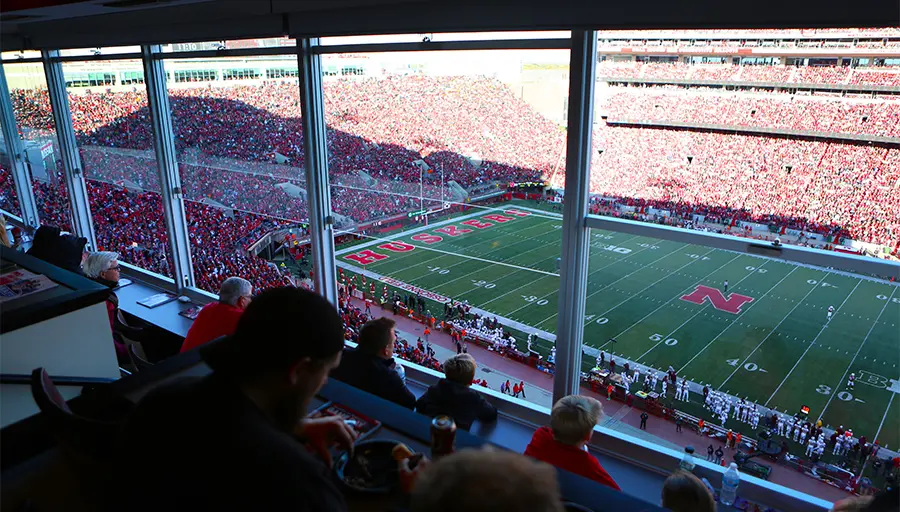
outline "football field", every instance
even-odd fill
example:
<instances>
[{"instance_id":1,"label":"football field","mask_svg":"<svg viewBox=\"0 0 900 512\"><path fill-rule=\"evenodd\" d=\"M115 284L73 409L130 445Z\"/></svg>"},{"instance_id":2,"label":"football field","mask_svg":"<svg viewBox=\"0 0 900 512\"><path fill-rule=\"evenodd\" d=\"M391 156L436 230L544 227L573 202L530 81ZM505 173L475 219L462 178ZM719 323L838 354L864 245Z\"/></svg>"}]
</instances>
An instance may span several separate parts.
<instances>
[{"instance_id":1,"label":"football field","mask_svg":"<svg viewBox=\"0 0 900 512\"><path fill-rule=\"evenodd\" d=\"M826 425L842 425L896 450L900 442L900 355L900 296L897 285L841 272L705 247L593 229L590 235L590 253L584 333L585 345L658 369L676 368L679 376L783 412L795 413L807 405L812 419L822 418ZM476 306L526 332L537 332L541 339L533 347L547 356L557 326L558 272L562 222L560 214L534 208L535 202L514 201L489 209L479 209L404 231L393 232L337 251L339 265L347 270L363 270L401 288L415 287ZM857 376L855 390L845 386L851 371ZM594 366L593 357L585 356L584 369ZM826 318L829 305L835 308L831 319ZM519 350L525 349L524 339L519 339Z\"/></svg>"}]
</instances>

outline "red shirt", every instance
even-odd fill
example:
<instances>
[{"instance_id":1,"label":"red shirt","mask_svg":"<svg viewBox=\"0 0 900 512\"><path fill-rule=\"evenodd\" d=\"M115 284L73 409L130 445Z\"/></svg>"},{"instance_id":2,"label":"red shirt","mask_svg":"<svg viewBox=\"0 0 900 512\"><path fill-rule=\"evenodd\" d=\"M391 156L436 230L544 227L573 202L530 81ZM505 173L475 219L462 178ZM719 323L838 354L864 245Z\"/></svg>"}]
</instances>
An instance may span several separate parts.
<instances>
[{"instance_id":1,"label":"red shirt","mask_svg":"<svg viewBox=\"0 0 900 512\"><path fill-rule=\"evenodd\" d=\"M185 352L222 336L233 334L243 310L234 306L218 302L213 302L203 307L188 332L180 352Z\"/></svg>"},{"instance_id":2,"label":"red shirt","mask_svg":"<svg viewBox=\"0 0 900 512\"><path fill-rule=\"evenodd\" d=\"M551 427L540 427L534 433L531 441L525 450L525 454L563 470L585 477L617 490L622 490L604 469L596 458L587 452L574 446L564 444L554 440Z\"/></svg>"}]
</instances>

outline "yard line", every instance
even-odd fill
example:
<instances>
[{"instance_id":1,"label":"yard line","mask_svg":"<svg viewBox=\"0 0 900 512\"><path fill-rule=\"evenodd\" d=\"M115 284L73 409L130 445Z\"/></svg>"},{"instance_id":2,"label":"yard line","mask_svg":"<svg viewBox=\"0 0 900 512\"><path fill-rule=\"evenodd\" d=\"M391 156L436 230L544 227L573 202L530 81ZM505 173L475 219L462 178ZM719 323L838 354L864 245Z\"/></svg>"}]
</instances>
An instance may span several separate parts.
<instances>
[{"instance_id":1,"label":"yard line","mask_svg":"<svg viewBox=\"0 0 900 512\"><path fill-rule=\"evenodd\" d=\"M892 404L893 400L897 393L892 392L889 401L889 403L884 414L881 422L875 435L872 439L877 440L879 436L888 414L889 414L890 408Z\"/></svg>"},{"instance_id":2,"label":"yard line","mask_svg":"<svg viewBox=\"0 0 900 512\"><path fill-rule=\"evenodd\" d=\"M647 265L643 265L639 267L635 270L628 274L606 285L598 291L591 295L595 294L630 276L639 271L644 269ZM672 254L677 251L686 247L686 245L682 245L682 246L674 248L673 250L657 259L652 262L653 263ZM510 316L515 313L529 306L532 303L527 303L525 305L507 314ZM632 254L630 254L625 258L620 259L613 263L617 262L622 261L628 257L635 255L647 249L648 248L644 248ZM553 295L554 293L558 294L560 290L557 290L541 296L541 299ZM540 324L553 317L552 315L546 318L538 323ZM688 264L692 263L698 260L694 260L688 263ZM599 269L593 273L595 273L601 269ZM591 273L587 276L590 277Z\"/></svg>"},{"instance_id":3,"label":"yard line","mask_svg":"<svg viewBox=\"0 0 900 512\"><path fill-rule=\"evenodd\" d=\"M680 292L646 315L615 336L610 339L614 339L650 317L657 311L670 303L677 297L688 291L693 287L702 282L711 275L743 255L738 253L735 257L715 269L689 287ZM641 290L600 315L602 317L656 284L676 272L697 261L702 261L702 257L716 250L712 249L699 258L694 259L687 264L668 274L664 277ZM611 341L607 341L597 349L601 350ZM590 323L586 321L585 327Z\"/></svg>"},{"instance_id":4,"label":"yard line","mask_svg":"<svg viewBox=\"0 0 900 512\"><path fill-rule=\"evenodd\" d=\"M873 323L863 341L851 360L848 366L835 387L834 385L834 390L828 400L817 419L817 421L823 417L825 412L829 406L845 378L848 373L878 322L883 313L886 309L897 290L895 286L890 297L885 302L885 304L876 319L875 323Z\"/></svg>"},{"instance_id":5,"label":"yard line","mask_svg":"<svg viewBox=\"0 0 900 512\"><path fill-rule=\"evenodd\" d=\"M709 307L710 303L705 303L697 312L686 320L679 326L673 330L668 334L662 338L654 345L650 348L644 353L635 360L640 361L645 356L660 345L666 339L673 335L676 332L683 327L701 313L705 311ZM757 272L754 270L749 272L742 278L734 284L734 288L737 289L738 285L744 280L755 273ZM737 315L733 321L732 319L732 324L725 328L726 329L731 325L742 315L747 311L745 310ZM769 262L767 260L761 264L759 268L763 268L762 267ZM705 346L703 350L705 350Z\"/></svg>"},{"instance_id":6,"label":"yard line","mask_svg":"<svg viewBox=\"0 0 900 512\"><path fill-rule=\"evenodd\" d=\"M765 342L789 316L807 299L810 294L818 288L818 285L813 285L804 297L797 302L797 303L770 331L753 350L717 388L720 388L738 372L749 359ZM825 280L831 273L829 270L822 279L819 280L820 282Z\"/></svg>"},{"instance_id":7,"label":"yard line","mask_svg":"<svg viewBox=\"0 0 900 512\"><path fill-rule=\"evenodd\" d=\"M774 285L761 297L757 300L755 300L743 311L733 319L731 323L727 326L699 351L684 365L677 371L680 373L703 352L707 349L729 329L751 308L762 301L765 297L795 271L800 267L794 266L790 272Z\"/></svg>"},{"instance_id":8,"label":"yard line","mask_svg":"<svg viewBox=\"0 0 900 512\"><path fill-rule=\"evenodd\" d=\"M764 405L767 406L783 385L805 356L814 345L818 338L825 330L831 322L827 320L814 339L810 342L808 347L804 351L798 359L795 364L766 402ZM861 278L857 283L857 284L841 304L835 311L833 316L836 317L836 315L862 282Z\"/></svg>"},{"instance_id":9,"label":"yard line","mask_svg":"<svg viewBox=\"0 0 900 512\"><path fill-rule=\"evenodd\" d=\"M481 305L482 308L488 304L506 296L527 286L536 284L533 280L532 282L528 282L509 291L482 304ZM610 263L592 272L589 276L614 264L624 260L631 256L635 255L646 249L642 249L632 254L630 254L622 258L617 259ZM639 235L635 235L624 242L626 242L639 237ZM505 277L513 273L512 272L503 276Z\"/></svg>"}]
</instances>

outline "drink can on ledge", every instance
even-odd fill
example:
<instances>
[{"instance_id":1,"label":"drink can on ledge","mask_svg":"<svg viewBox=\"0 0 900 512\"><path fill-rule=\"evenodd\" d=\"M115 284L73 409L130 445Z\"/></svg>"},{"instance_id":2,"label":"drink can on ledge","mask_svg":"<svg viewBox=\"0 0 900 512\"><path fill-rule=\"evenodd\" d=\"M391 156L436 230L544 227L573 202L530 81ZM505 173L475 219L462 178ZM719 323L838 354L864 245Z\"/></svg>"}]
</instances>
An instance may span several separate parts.
<instances>
[{"instance_id":1,"label":"drink can on ledge","mask_svg":"<svg viewBox=\"0 0 900 512\"><path fill-rule=\"evenodd\" d=\"M455 450L455 441L456 425L454 420L450 416L440 415L434 418L431 425L431 446L432 458L436 459L446 455L452 454Z\"/></svg>"}]
</instances>

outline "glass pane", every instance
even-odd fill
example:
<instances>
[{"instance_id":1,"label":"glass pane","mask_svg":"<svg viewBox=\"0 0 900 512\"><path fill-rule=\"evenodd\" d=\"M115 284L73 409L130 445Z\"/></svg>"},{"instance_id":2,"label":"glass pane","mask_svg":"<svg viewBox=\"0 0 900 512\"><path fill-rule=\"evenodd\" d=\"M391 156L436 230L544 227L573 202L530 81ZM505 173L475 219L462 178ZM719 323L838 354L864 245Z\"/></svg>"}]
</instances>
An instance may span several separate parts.
<instances>
[{"instance_id":1,"label":"glass pane","mask_svg":"<svg viewBox=\"0 0 900 512\"><path fill-rule=\"evenodd\" d=\"M17 216L21 216L21 211L17 196L14 179L10 160L2 131L0 131L0 209Z\"/></svg>"},{"instance_id":2,"label":"glass pane","mask_svg":"<svg viewBox=\"0 0 900 512\"><path fill-rule=\"evenodd\" d=\"M321 45L370 44L401 43L432 42L506 40L539 39L570 39L570 31L532 31L530 32L470 32L446 33L398 34L362 36L342 36L324 37L320 39Z\"/></svg>"},{"instance_id":3,"label":"glass pane","mask_svg":"<svg viewBox=\"0 0 900 512\"><path fill-rule=\"evenodd\" d=\"M79 48L75 49L61 49L59 52L61 57L75 57L90 56L111 55L133 53L140 53L140 46L135 45L133 46L107 47Z\"/></svg>"},{"instance_id":4,"label":"glass pane","mask_svg":"<svg viewBox=\"0 0 900 512\"><path fill-rule=\"evenodd\" d=\"M525 399L550 407L552 379L547 377L553 327L541 334L535 327L553 322L557 307L560 205L534 199L562 197L563 190L546 189L545 183L564 168L569 51L516 51L506 50L323 56L325 110L329 133L331 200L338 228L347 233L337 241L339 280L355 288L349 307L365 308L363 297L372 301L372 315L394 317L406 348L398 349L401 357L438 368L445 359L465 348L480 364L475 377L497 391L509 381L526 382ZM433 315L436 327L430 339L435 356L427 358L428 347L418 348L417 339L424 336L424 325ZM453 336L465 329L467 338L457 347ZM511 381L520 368L529 377Z\"/></svg>"},{"instance_id":5,"label":"glass pane","mask_svg":"<svg viewBox=\"0 0 900 512\"><path fill-rule=\"evenodd\" d=\"M19 51L3 51L0 55L1 60L13 60L22 59L41 58L41 52L38 50L23 50Z\"/></svg>"},{"instance_id":6,"label":"glass pane","mask_svg":"<svg viewBox=\"0 0 900 512\"><path fill-rule=\"evenodd\" d=\"M12 103L17 124L23 143L41 224L55 225L66 231L71 231L71 213L65 175L63 170L54 121L52 114L43 67L40 63L25 63L21 64L4 64L4 70L9 84Z\"/></svg>"},{"instance_id":7,"label":"glass pane","mask_svg":"<svg viewBox=\"0 0 900 512\"><path fill-rule=\"evenodd\" d=\"M171 277L171 258L160 192L158 168L152 140L152 131L145 87L139 85L122 83L126 73L142 69L140 60L65 62L63 68L76 137L87 186L88 196L99 250L118 251L122 260L148 270Z\"/></svg>"},{"instance_id":8,"label":"glass pane","mask_svg":"<svg viewBox=\"0 0 900 512\"><path fill-rule=\"evenodd\" d=\"M900 248L900 196L895 185L900 177L900 150L878 138L899 136L894 114L900 106L897 96L858 91L836 94L823 89L834 84L863 84L865 71L851 58L820 58L820 48L862 48L898 34L892 29L657 31L601 31L590 188L592 214L808 246L885 257ZM696 430L701 418L710 435L731 430L756 441L769 426L778 431L777 412L789 425L774 437L773 450L780 451L783 443L804 469L816 461L850 469L829 475L839 488L861 471L877 488L885 480L853 456L834 455L831 442L817 456L807 451L811 445L788 438L795 417L814 426L821 418L829 440L832 428L853 428L853 436L897 447L900 421L892 389L898 377L900 334L900 295L897 284L875 276L862 276L834 268L794 264L707 247L592 229L584 331L584 377L595 389L605 391L612 375L615 396L608 409L619 409L622 401L658 414L684 413L684 429ZM817 480L790 478L765 466L746 465L751 473L831 501L843 496ZM670 421L652 417L641 437L670 447L697 442L697 438L678 433ZM900 76L900 67L883 65L875 71L890 80ZM612 427L632 432L640 419L631 411L632 418ZM819 85L819 89L794 89L796 83ZM678 385L662 384L671 370ZM843 39L844 32L855 33L858 39ZM816 48L805 56L802 47Z\"/></svg>"},{"instance_id":9,"label":"glass pane","mask_svg":"<svg viewBox=\"0 0 900 512\"><path fill-rule=\"evenodd\" d=\"M183 184L193 263L198 287L216 294L222 281L231 275L249 279L257 290L292 282L310 286L305 255L308 251L306 192L302 162L302 137L296 56L276 56L255 59L229 58L165 61L167 70L174 72L175 80L168 83L179 168Z\"/></svg>"},{"instance_id":10,"label":"glass pane","mask_svg":"<svg viewBox=\"0 0 900 512\"><path fill-rule=\"evenodd\" d=\"M274 37L272 38L266 38L239 40L175 43L162 45L162 51L166 53L218 50L283 47L287 49L296 47L296 39L285 37Z\"/></svg>"}]
</instances>

